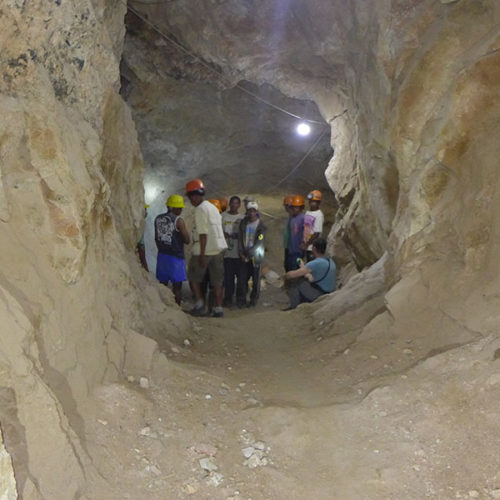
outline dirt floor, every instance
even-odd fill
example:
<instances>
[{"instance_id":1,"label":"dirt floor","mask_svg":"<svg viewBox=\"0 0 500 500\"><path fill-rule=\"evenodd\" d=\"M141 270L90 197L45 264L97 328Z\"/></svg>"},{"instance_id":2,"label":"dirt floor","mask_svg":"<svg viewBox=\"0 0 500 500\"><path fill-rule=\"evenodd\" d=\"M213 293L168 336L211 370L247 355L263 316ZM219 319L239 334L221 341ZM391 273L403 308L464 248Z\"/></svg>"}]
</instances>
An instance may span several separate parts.
<instances>
[{"instance_id":1,"label":"dirt floor","mask_svg":"<svg viewBox=\"0 0 500 500\"><path fill-rule=\"evenodd\" d=\"M267 286L257 308L227 311L225 318L196 318L183 339L164 339L160 346L164 353L143 388L135 378L97 389L85 415L87 449L102 480L93 498L168 499L409 499L500 498L500 435L496 432L500 416L500 374L495 355L500 341L470 336L452 344L446 339L407 338L403 332L372 335L361 324L377 324L376 332L384 332L383 301L379 296L334 321L317 321L315 305L301 306L297 311L280 312L287 299L281 290Z\"/></svg>"}]
</instances>

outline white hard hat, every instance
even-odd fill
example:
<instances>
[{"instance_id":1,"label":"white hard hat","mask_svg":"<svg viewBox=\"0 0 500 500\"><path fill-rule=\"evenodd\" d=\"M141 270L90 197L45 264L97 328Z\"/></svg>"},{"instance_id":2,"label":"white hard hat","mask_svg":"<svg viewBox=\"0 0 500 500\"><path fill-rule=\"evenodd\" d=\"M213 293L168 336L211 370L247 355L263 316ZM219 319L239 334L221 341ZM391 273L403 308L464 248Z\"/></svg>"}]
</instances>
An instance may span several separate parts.
<instances>
[{"instance_id":1,"label":"white hard hat","mask_svg":"<svg viewBox=\"0 0 500 500\"><path fill-rule=\"evenodd\" d=\"M257 202L253 201L249 201L246 206L247 210L249 209L253 209L258 210L258 206Z\"/></svg>"}]
</instances>

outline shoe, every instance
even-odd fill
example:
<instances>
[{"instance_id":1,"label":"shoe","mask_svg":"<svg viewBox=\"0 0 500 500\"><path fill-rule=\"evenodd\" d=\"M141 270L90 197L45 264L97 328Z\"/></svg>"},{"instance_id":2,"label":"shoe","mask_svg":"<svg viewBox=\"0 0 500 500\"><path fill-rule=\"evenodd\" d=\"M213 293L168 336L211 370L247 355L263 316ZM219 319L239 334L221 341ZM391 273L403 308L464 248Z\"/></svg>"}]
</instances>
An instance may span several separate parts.
<instances>
[{"instance_id":1,"label":"shoe","mask_svg":"<svg viewBox=\"0 0 500 500\"><path fill-rule=\"evenodd\" d=\"M241 309L246 307L246 303L244 301L243 303L238 303L237 306L240 310Z\"/></svg>"},{"instance_id":2,"label":"shoe","mask_svg":"<svg viewBox=\"0 0 500 500\"><path fill-rule=\"evenodd\" d=\"M190 311L189 314L193 316L199 317L204 315L204 307L198 307L194 306Z\"/></svg>"},{"instance_id":3,"label":"shoe","mask_svg":"<svg viewBox=\"0 0 500 500\"><path fill-rule=\"evenodd\" d=\"M250 300L250 301L247 305L247 307L255 307L257 303L256 300Z\"/></svg>"},{"instance_id":4,"label":"shoe","mask_svg":"<svg viewBox=\"0 0 500 500\"><path fill-rule=\"evenodd\" d=\"M216 311L214 310L211 315L211 316L216 318L220 318L224 316L224 312L222 311Z\"/></svg>"},{"instance_id":5,"label":"shoe","mask_svg":"<svg viewBox=\"0 0 500 500\"><path fill-rule=\"evenodd\" d=\"M295 309L294 307L288 306L285 308L281 309L281 311L287 311Z\"/></svg>"}]
</instances>

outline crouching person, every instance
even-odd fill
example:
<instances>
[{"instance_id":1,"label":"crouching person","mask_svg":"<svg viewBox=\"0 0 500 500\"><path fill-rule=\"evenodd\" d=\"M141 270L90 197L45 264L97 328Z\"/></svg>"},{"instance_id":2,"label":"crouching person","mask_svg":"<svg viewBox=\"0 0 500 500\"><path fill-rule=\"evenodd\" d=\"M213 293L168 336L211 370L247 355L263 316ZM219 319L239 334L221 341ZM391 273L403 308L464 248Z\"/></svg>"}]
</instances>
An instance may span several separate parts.
<instances>
[{"instance_id":1,"label":"crouching person","mask_svg":"<svg viewBox=\"0 0 500 500\"><path fill-rule=\"evenodd\" d=\"M327 243L323 237L317 237L312 244L312 251L314 259L305 264L301 263L300 268L295 270L289 271L285 274L285 279L302 278L297 283L291 286L289 290L289 305L285 310L295 309L300 303L307 302L312 302L320 296L324 294L333 292L336 287L336 267L334 261L325 255Z\"/></svg>"}]
</instances>

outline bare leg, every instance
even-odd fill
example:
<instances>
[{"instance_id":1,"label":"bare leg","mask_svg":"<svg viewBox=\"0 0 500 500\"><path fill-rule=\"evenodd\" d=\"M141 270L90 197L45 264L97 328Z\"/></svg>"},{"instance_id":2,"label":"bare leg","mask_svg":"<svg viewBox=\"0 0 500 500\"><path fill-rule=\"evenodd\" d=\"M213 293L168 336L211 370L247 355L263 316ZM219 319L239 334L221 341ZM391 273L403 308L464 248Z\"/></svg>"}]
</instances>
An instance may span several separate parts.
<instances>
[{"instance_id":1,"label":"bare leg","mask_svg":"<svg viewBox=\"0 0 500 500\"><path fill-rule=\"evenodd\" d=\"M192 290L196 301L202 301L203 299L201 289L201 283L197 283L193 282L191 284L191 288Z\"/></svg>"},{"instance_id":2,"label":"bare leg","mask_svg":"<svg viewBox=\"0 0 500 500\"><path fill-rule=\"evenodd\" d=\"M223 297L223 287L221 286L216 286L214 287L215 297L215 306L218 307L222 307Z\"/></svg>"},{"instance_id":3,"label":"bare leg","mask_svg":"<svg viewBox=\"0 0 500 500\"><path fill-rule=\"evenodd\" d=\"M179 305L181 304L182 294L182 282L176 282L178 283L173 283L173 289L175 300L175 302Z\"/></svg>"}]
</instances>

